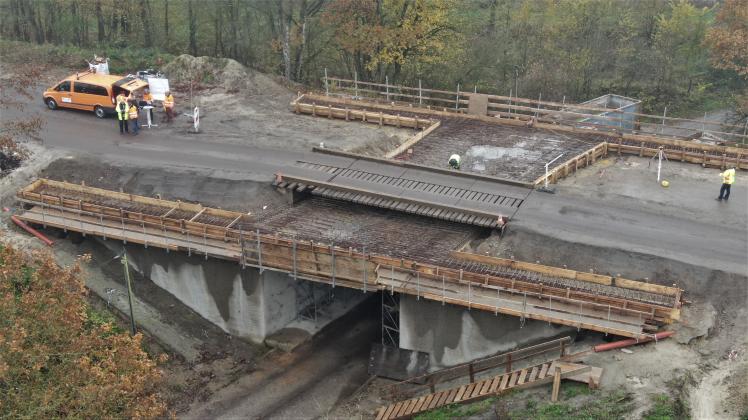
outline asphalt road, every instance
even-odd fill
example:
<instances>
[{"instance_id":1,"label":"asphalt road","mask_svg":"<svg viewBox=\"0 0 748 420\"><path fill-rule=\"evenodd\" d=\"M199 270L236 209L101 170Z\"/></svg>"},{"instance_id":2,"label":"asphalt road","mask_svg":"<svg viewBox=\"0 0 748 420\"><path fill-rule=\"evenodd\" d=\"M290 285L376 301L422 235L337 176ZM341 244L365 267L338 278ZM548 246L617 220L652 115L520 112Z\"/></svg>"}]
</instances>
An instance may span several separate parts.
<instances>
[{"instance_id":1,"label":"asphalt road","mask_svg":"<svg viewBox=\"0 0 748 420\"><path fill-rule=\"evenodd\" d=\"M615 248L659 256L715 269L746 275L748 271L748 202L745 184L734 186L730 207L704 208L702 214L679 210L679 203L667 208L655 203L622 195L609 194L602 198L578 189L560 189L557 194L532 193L515 215L513 223L527 229L569 242ZM208 172L214 176L261 181L272 179L273 174L301 159L309 159L311 152L300 147L296 150L280 150L242 145L215 137L187 133L184 128L162 127L142 130L139 136L120 136L114 119L99 120L89 113L73 111L48 111L40 100L28 104L24 111L4 110L0 119L7 120L30 114L42 114L47 121L41 136L43 143L49 148L68 152L90 154L109 160L139 166L175 167ZM689 193L685 193L682 206L688 207ZM304 118L288 113L277 118ZM729 212L731 223L725 223L724 211ZM250 143L253 133L247 132L246 137ZM701 195L710 195L714 192L702 192ZM298 137L303 138L305 133L299 132ZM179 127L187 126L183 121Z\"/></svg>"},{"instance_id":2,"label":"asphalt road","mask_svg":"<svg viewBox=\"0 0 748 420\"><path fill-rule=\"evenodd\" d=\"M514 219L511 226L519 227L569 242L616 249L661 257L716 270L748 275L748 232L744 221L731 224L724 223L718 211L699 217L691 217L681 213L677 207L663 207L657 204L632 200L627 197L609 197L605 200L595 200L570 193L561 191L551 196L535 191L524 204ZM736 212L748 212L748 201L745 195L746 188L742 188L742 197L733 197L731 204ZM707 196L708 201L720 205L712 199L713 190Z\"/></svg>"},{"instance_id":3,"label":"asphalt road","mask_svg":"<svg viewBox=\"0 0 748 420\"><path fill-rule=\"evenodd\" d=\"M274 150L224 142L217 138L183 132L170 126L162 126L150 129L143 127L137 136L119 134L117 123L115 118L97 119L92 113L67 110L48 111L41 101L28 103L22 111L17 109L3 110L0 120L4 121L42 114L46 124L40 136L45 147L62 151L95 155L110 161L141 166L153 166L194 169L210 171L223 171L229 175L233 173L238 177L260 181L272 179L272 174L304 156L304 152L287 150ZM173 124L183 127L187 124L183 122Z\"/></svg>"}]
</instances>

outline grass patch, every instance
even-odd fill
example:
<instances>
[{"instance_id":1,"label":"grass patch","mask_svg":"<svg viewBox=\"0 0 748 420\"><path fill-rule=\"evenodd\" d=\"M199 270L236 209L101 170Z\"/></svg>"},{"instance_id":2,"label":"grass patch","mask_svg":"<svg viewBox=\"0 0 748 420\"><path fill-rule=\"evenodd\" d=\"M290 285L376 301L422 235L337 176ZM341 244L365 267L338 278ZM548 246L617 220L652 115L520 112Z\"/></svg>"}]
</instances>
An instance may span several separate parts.
<instances>
[{"instance_id":1,"label":"grass patch","mask_svg":"<svg viewBox=\"0 0 748 420\"><path fill-rule=\"evenodd\" d=\"M119 326L117 320L112 313L106 310L100 310L95 308L89 303L86 307L87 319L85 325L86 329L96 328L108 324L110 328L106 335L120 334L126 331L123 328Z\"/></svg>"},{"instance_id":2,"label":"grass patch","mask_svg":"<svg viewBox=\"0 0 748 420\"><path fill-rule=\"evenodd\" d=\"M570 399L580 395L590 395L592 392L588 385L574 382L574 383L563 384L564 399Z\"/></svg>"},{"instance_id":3,"label":"grass patch","mask_svg":"<svg viewBox=\"0 0 748 420\"><path fill-rule=\"evenodd\" d=\"M643 419L646 420L671 420L688 418L688 411L681 401L664 394L660 394L653 397L653 407L644 414Z\"/></svg>"},{"instance_id":4,"label":"grass patch","mask_svg":"<svg viewBox=\"0 0 748 420\"><path fill-rule=\"evenodd\" d=\"M497 398L496 397L492 397L469 404L462 405L454 404L435 410L416 416L415 419L420 420L446 420L461 417L467 417L485 412L493 405Z\"/></svg>"},{"instance_id":5,"label":"grass patch","mask_svg":"<svg viewBox=\"0 0 748 420\"><path fill-rule=\"evenodd\" d=\"M509 414L509 418L515 420L533 419L536 420L589 420L602 419L606 420L621 419L625 419L630 412L632 405L629 395L624 392L612 392L614 393L601 394L599 398L594 399L579 406L574 406L565 402L553 403L541 403L533 401L528 401L525 409L513 411ZM598 393L589 392L586 394L597 395ZM582 395L580 390L580 393L575 395Z\"/></svg>"}]
</instances>

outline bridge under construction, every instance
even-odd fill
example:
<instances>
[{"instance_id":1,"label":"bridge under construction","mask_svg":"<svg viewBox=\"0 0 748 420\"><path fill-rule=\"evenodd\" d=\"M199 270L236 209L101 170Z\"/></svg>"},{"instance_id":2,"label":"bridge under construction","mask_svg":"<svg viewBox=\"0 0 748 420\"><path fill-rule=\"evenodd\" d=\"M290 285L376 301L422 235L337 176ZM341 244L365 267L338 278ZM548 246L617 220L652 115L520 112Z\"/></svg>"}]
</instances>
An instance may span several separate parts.
<instances>
[{"instance_id":1,"label":"bridge under construction","mask_svg":"<svg viewBox=\"0 0 748 420\"><path fill-rule=\"evenodd\" d=\"M662 326L679 319L682 291L676 288L615 277L492 257L464 252L459 249L406 247L388 248L388 236L365 243L328 243L303 228L305 220L300 215L295 222L299 229L264 224L248 214L206 207L196 204L147 197L45 179L39 179L17 193L26 210L18 218L30 223L110 239L199 256L233 261L243 268L249 267L286 273L293 278L369 292L376 291L391 294L402 294L496 314L504 314L634 338L651 338Z\"/></svg>"}]
</instances>

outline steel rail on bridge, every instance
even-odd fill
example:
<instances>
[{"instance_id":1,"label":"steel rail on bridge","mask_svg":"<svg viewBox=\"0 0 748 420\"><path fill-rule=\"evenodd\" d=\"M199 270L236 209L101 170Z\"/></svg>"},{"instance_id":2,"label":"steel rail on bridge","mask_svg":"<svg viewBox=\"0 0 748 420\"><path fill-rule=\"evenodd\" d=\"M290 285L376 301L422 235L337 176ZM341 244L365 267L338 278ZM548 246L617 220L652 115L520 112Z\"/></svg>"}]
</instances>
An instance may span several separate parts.
<instances>
[{"instance_id":1,"label":"steel rail on bridge","mask_svg":"<svg viewBox=\"0 0 748 420\"><path fill-rule=\"evenodd\" d=\"M384 290L479 310L516 316L521 320L533 319L636 338L650 337L658 326L678 318L680 289L665 288L667 293L677 297L670 306L545 285L493 275L477 273L338 247L333 244L320 244L306 238L290 238L264 233L257 229L244 231L248 216L240 213L204 207L200 205L156 199L49 180L39 180L18 192L18 197L28 208L19 218L32 223L160 248L234 261L242 265L286 273L293 277L327 284L364 290Z\"/></svg>"}]
</instances>

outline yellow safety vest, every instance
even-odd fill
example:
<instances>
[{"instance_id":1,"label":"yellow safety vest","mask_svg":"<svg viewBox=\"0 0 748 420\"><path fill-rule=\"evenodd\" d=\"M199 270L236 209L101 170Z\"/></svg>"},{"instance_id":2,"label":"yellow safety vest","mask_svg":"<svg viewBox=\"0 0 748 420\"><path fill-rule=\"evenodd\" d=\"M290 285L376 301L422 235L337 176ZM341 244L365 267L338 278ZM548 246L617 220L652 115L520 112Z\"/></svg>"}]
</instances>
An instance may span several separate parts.
<instances>
[{"instance_id":1,"label":"yellow safety vest","mask_svg":"<svg viewBox=\"0 0 748 420\"><path fill-rule=\"evenodd\" d=\"M170 95L164 98L163 104L164 108L170 108L174 106L174 99L172 95Z\"/></svg>"},{"instance_id":2,"label":"yellow safety vest","mask_svg":"<svg viewBox=\"0 0 748 420\"><path fill-rule=\"evenodd\" d=\"M122 121L127 120L128 120L129 110L129 105L125 102L124 101L116 104L116 109L118 117L118 120ZM120 105L124 103L124 111L121 110Z\"/></svg>"},{"instance_id":3,"label":"yellow safety vest","mask_svg":"<svg viewBox=\"0 0 748 420\"><path fill-rule=\"evenodd\" d=\"M729 169L720 174L722 175L723 183L726 184L730 185L734 183L735 179L735 170L733 169Z\"/></svg>"},{"instance_id":4,"label":"yellow safety vest","mask_svg":"<svg viewBox=\"0 0 748 420\"><path fill-rule=\"evenodd\" d=\"M137 106L130 106L128 111L129 113L129 119L137 119L138 117L138 110Z\"/></svg>"}]
</instances>

